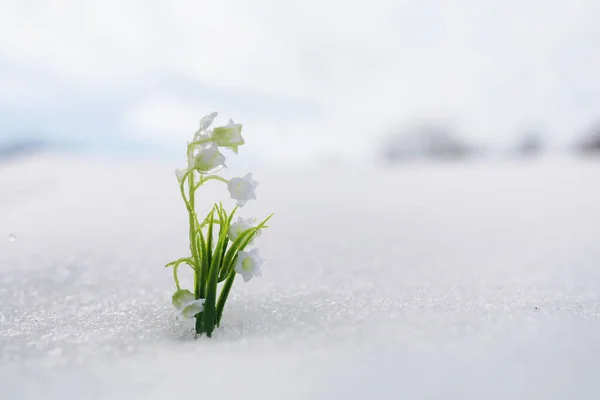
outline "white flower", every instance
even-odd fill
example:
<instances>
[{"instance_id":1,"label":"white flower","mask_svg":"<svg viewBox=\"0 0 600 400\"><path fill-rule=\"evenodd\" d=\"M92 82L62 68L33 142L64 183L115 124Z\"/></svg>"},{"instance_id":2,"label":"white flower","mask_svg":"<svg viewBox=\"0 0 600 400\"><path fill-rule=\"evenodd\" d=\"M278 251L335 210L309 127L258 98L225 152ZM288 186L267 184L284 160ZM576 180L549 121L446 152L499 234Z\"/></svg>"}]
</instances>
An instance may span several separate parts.
<instances>
[{"instance_id":1,"label":"white flower","mask_svg":"<svg viewBox=\"0 0 600 400\"><path fill-rule=\"evenodd\" d=\"M175 174L178 180L178 181L182 182L181 181L186 173L187 173L188 169L176 169L175 172Z\"/></svg>"},{"instance_id":2,"label":"white flower","mask_svg":"<svg viewBox=\"0 0 600 400\"><path fill-rule=\"evenodd\" d=\"M254 277L262 277L260 267L265 261L260 257L258 253L258 249L254 249L248 252L244 251L239 251L236 262L234 268L235 272L241 274L245 282L247 282Z\"/></svg>"},{"instance_id":3,"label":"white flower","mask_svg":"<svg viewBox=\"0 0 600 400\"><path fill-rule=\"evenodd\" d=\"M204 130L208 129L213 122L216 117L217 117L218 113L219 112L213 112L205 116L200 120L199 127L200 130Z\"/></svg>"},{"instance_id":4,"label":"white flower","mask_svg":"<svg viewBox=\"0 0 600 400\"><path fill-rule=\"evenodd\" d=\"M217 127L213 130L211 138L215 144L222 147L226 147L232 149L236 154L238 151L238 147L244 144L245 142L241 134L242 126L241 124L235 124L231 119L227 126Z\"/></svg>"},{"instance_id":5,"label":"white flower","mask_svg":"<svg viewBox=\"0 0 600 400\"><path fill-rule=\"evenodd\" d=\"M252 175L253 174L249 173L242 178L237 177L230 179L228 183L228 188L230 195L232 199L236 200L237 204L241 207L250 199L257 199L254 191L258 184L258 182L252 180Z\"/></svg>"},{"instance_id":6,"label":"white flower","mask_svg":"<svg viewBox=\"0 0 600 400\"><path fill-rule=\"evenodd\" d=\"M228 232L228 236L230 241L234 242L243 232L256 226L256 220L253 218L244 219L240 217L238 217L237 221L230 225ZM261 231L259 230L253 235L253 239L260 236ZM252 245L253 241L252 239L247 245Z\"/></svg>"},{"instance_id":7,"label":"white flower","mask_svg":"<svg viewBox=\"0 0 600 400\"><path fill-rule=\"evenodd\" d=\"M187 303L180 311L180 319L187 319L195 317L195 315L203 311L205 299L200 299L196 300L193 300Z\"/></svg>"},{"instance_id":8,"label":"white flower","mask_svg":"<svg viewBox=\"0 0 600 400\"><path fill-rule=\"evenodd\" d=\"M210 146L200 150L193 160L193 166L202 172L211 172L225 165L225 158L223 154L219 152L218 148L215 146Z\"/></svg>"},{"instance_id":9,"label":"white flower","mask_svg":"<svg viewBox=\"0 0 600 400\"><path fill-rule=\"evenodd\" d=\"M204 303L205 299L198 299L196 300L194 295L188 290L178 290L172 297L172 303L179 312L178 319L186 319L193 318L197 314L203 311Z\"/></svg>"},{"instance_id":10,"label":"white flower","mask_svg":"<svg viewBox=\"0 0 600 400\"><path fill-rule=\"evenodd\" d=\"M200 121L199 127L194 136L194 141L210 138L210 132L208 128L211 126L214 120L218 114L218 112L213 112L203 117Z\"/></svg>"}]
</instances>

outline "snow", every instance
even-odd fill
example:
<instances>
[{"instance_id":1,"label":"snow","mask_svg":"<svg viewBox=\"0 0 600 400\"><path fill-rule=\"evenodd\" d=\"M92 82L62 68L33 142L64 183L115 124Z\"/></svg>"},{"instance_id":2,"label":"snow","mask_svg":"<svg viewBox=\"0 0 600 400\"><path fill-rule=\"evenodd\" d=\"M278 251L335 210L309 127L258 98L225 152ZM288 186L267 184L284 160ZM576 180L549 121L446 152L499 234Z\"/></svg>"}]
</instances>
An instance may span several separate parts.
<instances>
[{"instance_id":1,"label":"snow","mask_svg":"<svg viewBox=\"0 0 600 400\"><path fill-rule=\"evenodd\" d=\"M212 339L193 339L191 322L178 322L169 298L174 290L170 272L162 265L187 253L186 213L178 193L172 165L45 155L0 165L0 265L0 392L5 399L59 398L64 399L161 399L179 396L278 399L386 398L393 399L546 399L597 398L600 394L597 372L600 368L600 206L600 163L591 160L551 159L509 163L493 162L404 164L396 169L342 166L255 170L258 201L248 203L240 216L260 218L274 211L275 217L257 241L264 259L263 277L246 283L237 279L224 313L224 323ZM214 199L227 199L227 190L214 182L199 202L207 208Z\"/></svg>"}]
</instances>

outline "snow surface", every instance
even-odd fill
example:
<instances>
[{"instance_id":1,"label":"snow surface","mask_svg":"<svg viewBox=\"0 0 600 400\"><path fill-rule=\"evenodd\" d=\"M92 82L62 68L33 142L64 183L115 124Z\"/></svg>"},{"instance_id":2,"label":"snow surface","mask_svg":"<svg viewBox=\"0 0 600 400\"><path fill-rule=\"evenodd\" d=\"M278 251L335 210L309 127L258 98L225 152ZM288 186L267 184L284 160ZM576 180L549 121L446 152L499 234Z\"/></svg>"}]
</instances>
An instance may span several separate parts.
<instances>
[{"instance_id":1,"label":"snow surface","mask_svg":"<svg viewBox=\"0 0 600 400\"><path fill-rule=\"evenodd\" d=\"M187 253L186 214L178 193L172 167L143 162L42 156L0 166L0 260L0 399L163 399L183 395L189 398L332 399L593 399L600 398L600 162L561 159L500 163L413 164L387 170L371 167L315 166L302 170L256 170L259 201L247 204L241 216L277 214L257 242L264 258L263 277L245 284L238 279L224 313L224 323L212 339L193 339L192 322L178 323L169 299L174 289L170 272L162 265ZM201 196L200 207L227 194L216 182Z\"/></svg>"}]
</instances>

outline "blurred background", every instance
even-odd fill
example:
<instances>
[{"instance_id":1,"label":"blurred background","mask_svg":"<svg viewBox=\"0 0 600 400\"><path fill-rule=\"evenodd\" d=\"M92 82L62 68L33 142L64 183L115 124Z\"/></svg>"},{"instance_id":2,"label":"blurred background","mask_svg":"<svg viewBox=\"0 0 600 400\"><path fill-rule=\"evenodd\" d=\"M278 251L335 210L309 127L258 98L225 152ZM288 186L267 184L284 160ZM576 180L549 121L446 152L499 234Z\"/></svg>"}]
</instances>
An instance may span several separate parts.
<instances>
[{"instance_id":1,"label":"blurred background","mask_svg":"<svg viewBox=\"0 0 600 400\"><path fill-rule=\"evenodd\" d=\"M600 3L593 0L553 0L523 1L462 0L284 1L269 0L167 1L0 0L0 158L44 150L179 159L182 146L192 135L201 116L218 109L221 123L231 118L243 123L249 145L243 149L250 162L305 163L326 160L354 162L396 162L419 158L509 157L547 153L600 153L600 43Z\"/></svg>"}]
</instances>

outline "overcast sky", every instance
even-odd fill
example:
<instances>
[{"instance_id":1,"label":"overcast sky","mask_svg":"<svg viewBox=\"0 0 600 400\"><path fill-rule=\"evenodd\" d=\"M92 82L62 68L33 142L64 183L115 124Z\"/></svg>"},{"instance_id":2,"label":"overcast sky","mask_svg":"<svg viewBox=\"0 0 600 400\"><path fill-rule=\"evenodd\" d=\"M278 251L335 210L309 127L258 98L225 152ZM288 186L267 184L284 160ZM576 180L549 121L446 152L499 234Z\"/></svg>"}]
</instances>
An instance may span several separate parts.
<instances>
[{"instance_id":1,"label":"overcast sky","mask_svg":"<svg viewBox=\"0 0 600 400\"><path fill-rule=\"evenodd\" d=\"M600 115L600 2L593 0L427 0L313 1L264 0L168 1L0 0L0 136L33 134L88 143L155 143L166 146L180 146L194 131L201 116L217 109L224 124L229 117L243 123L250 153L267 157L294 157L332 149L355 153L375 143L382 132L409 119L431 117L454 121L460 133L484 142L505 144L513 140L519 131L534 126L544 129L556 141L570 140Z\"/></svg>"}]
</instances>

